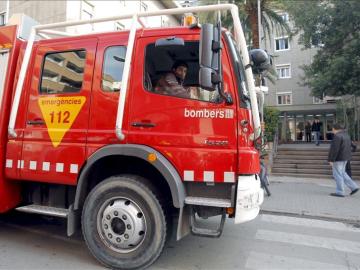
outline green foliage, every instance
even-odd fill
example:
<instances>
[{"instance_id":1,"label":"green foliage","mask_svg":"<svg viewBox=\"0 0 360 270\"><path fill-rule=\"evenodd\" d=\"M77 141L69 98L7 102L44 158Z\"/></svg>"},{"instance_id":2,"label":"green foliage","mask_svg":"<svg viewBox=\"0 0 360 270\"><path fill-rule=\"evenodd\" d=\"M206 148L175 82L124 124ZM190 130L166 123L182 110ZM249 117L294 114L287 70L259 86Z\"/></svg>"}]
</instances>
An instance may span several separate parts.
<instances>
[{"instance_id":1,"label":"green foliage","mask_svg":"<svg viewBox=\"0 0 360 270\"><path fill-rule=\"evenodd\" d=\"M277 130L278 126L280 111L275 108L264 107L264 113L265 131L265 135L268 141L272 141L274 140L274 136Z\"/></svg>"},{"instance_id":2,"label":"green foliage","mask_svg":"<svg viewBox=\"0 0 360 270\"><path fill-rule=\"evenodd\" d=\"M304 84L311 88L314 96L321 97L325 95L332 96L340 96L348 94L356 95L360 95L360 21L360 1L351 0L347 1L339 0L315 1L285 1L286 8L293 16L297 29L302 31L300 42L306 49L314 45L320 45L311 65L302 67L305 71Z\"/></svg>"},{"instance_id":3,"label":"green foliage","mask_svg":"<svg viewBox=\"0 0 360 270\"><path fill-rule=\"evenodd\" d=\"M258 31L258 11L257 0L236 0L228 1L224 0L220 1L214 0L200 0L197 5L208 5L220 3L232 3L238 6L239 10L239 16L242 23L243 29L248 42L254 48L259 48L259 43L258 38L260 33ZM291 36L291 31L287 23L283 21L280 15L275 11L281 10L284 6L281 0L260 0L261 18L261 28L263 32L262 37L270 37L273 32L279 35L287 35ZM209 13L203 13L200 17L200 22L207 22L216 23L218 12L211 12ZM228 11L227 13L221 13L222 19L222 25L230 30L233 28L231 17Z\"/></svg>"}]
</instances>

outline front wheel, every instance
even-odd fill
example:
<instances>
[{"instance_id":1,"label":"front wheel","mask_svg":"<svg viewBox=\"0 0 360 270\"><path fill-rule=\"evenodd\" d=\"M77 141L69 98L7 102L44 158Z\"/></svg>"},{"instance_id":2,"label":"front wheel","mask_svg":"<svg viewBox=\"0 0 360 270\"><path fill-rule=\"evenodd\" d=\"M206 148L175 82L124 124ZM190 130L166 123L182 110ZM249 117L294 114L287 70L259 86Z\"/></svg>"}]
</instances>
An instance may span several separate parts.
<instances>
[{"instance_id":1,"label":"front wheel","mask_svg":"<svg viewBox=\"0 0 360 270\"><path fill-rule=\"evenodd\" d=\"M103 264L108 267L115 269L131 269L144 268L152 264L161 254L166 238L166 221L164 211L156 195L149 185L146 185L146 179L136 176L116 176L108 179L98 184L90 193L85 202L82 217L82 229L84 237L88 247L93 255Z\"/></svg>"}]
</instances>

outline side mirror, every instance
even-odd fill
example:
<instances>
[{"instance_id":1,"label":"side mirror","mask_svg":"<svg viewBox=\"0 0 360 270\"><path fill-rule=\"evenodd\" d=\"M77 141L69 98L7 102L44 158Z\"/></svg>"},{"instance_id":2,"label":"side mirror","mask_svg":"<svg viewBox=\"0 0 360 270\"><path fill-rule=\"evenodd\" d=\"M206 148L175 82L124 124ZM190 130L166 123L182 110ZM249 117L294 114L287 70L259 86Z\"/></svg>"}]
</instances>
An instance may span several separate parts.
<instances>
[{"instance_id":1,"label":"side mirror","mask_svg":"<svg viewBox=\"0 0 360 270\"><path fill-rule=\"evenodd\" d=\"M271 67L271 61L270 57L267 53L267 52L261 49L254 49L250 51L250 58L252 63L253 71L254 74L260 74L267 70Z\"/></svg>"},{"instance_id":2,"label":"side mirror","mask_svg":"<svg viewBox=\"0 0 360 270\"><path fill-rule=\"evenodd\" d=\"M169 37L165 38L157 39L155 43L155 47L173 46L184 46L184 40L182 38L172 37Z\"/></svg>"},{"instance_id":3,"label":"side mirror","mask_svg":"<svg viewBox=\"0 0 360 270\"><path fill-rule=\"evenodd\" d=\"M221 82L221 77L219 71L220 65L219 61L220 57L219 56L221 48L221 44L219 38L219 29L211 24L203 24L201 30L200 40L199 63L200 67L199 74L199 83L201 87L209 91L213 91L216 90L216 86Z\"/></svg>"},{"instance_id":4,"label":"side mirror","mask_svg":"<svg viewBox=\"0 0 360 270\"><path fill-rule=\"evenodd\" d=\"M210 68L205 67L201 67L199 71L199 78L200 86L204 89L209 91L213 91L216 90L216 85L220 83L220 77L219 77L217 72Z\"/></svg>"}]
</instances>

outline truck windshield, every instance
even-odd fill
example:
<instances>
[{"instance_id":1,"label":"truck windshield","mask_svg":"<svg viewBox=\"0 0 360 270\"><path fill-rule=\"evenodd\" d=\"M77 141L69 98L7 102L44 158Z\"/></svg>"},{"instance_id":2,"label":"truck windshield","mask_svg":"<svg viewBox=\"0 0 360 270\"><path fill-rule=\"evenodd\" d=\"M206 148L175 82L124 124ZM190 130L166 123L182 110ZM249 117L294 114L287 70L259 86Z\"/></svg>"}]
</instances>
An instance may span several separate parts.
<instances>
[{"instance_id":1,"label":"truck windshield","mask_svg":"<svg viewBox=\"0 0 360 270\"><path fill-rule=\"evenodd\" d=\"M234 68L237 86L240 98L241 98L241 104L239 104L243 107L249 108L250 107L249 98L249 94L246 86L245 79L245 72L243 64L241 58L239 54L239 51L235 41L232 36L228 31L225 36L226 36L226 40L231 53L232 63Z\"/></svg>"}]
</instances>

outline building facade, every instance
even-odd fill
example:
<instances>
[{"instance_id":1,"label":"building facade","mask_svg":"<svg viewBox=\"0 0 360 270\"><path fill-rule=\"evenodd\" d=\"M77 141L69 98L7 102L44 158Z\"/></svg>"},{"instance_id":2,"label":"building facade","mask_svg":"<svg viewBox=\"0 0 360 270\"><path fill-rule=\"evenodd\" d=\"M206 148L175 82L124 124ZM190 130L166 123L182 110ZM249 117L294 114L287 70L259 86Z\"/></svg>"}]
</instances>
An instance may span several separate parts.
<instances>
[{"instance_id":1,"label":"building facade","mask_svg":"<svg viewBox=\"0 0 360 270\"><path fill-rule=\"evenodd\" d=\"M262 42L262 48L265 48L273 57L273 65L277 72L278 78L274 84L268 83L269 91L265 98L265 106L276 108L281 111L279 129L279 140L289 142L306 141L305 126L308 120L311 124L316 117L321 121L321 140L332 140L332 125L335 121L336 101L332 98L319 99L311 95L311 89L302 85L304 73L301 67L304 65L309 65L317 51L316 47L304 50L302 45L298 44L300 34L294 36L290 39L288 36L272 32L272 36ZM291 22L289 22L289 17L287 13L281 13L282 18L288 22L291 28Z\"/></svg>"},{"instance_id":2,"label":"building facade","mask_svg":"<svg viewBox=\"0 0 360 270\"><path fill-rule=\"evenodd\" d=\"M32 18L41 24L78 20L83 20L130 13L150 11L177 7L180 5L175 1L167 0L159 1L137 0L130 1L122 0L103 1L81 0L64 0L46 1L40 0L36 1L20 0L4 0L0 2L0 25L5 24L12 15L18 13L23 13ZM88 32L120 30L130 26L130 20L124 20L120 21L108 22L91 25L86 25L69 28L66 30L75 34ZM174 25L178 25L180 20L174 16L157 16L142 19L145 24L150 27L157 27Z\"/></svg>"}]
</instances>

